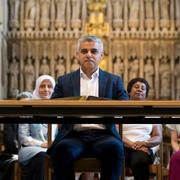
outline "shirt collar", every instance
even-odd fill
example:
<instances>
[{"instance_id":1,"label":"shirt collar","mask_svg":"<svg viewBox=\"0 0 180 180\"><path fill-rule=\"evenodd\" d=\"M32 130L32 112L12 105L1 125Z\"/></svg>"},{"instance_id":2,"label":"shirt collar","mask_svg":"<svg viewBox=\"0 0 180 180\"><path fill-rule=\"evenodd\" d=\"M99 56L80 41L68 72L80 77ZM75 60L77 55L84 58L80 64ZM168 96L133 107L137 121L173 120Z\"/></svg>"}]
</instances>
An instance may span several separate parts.
<instances>
[{"instance_id":1,"label":"shirt collar","mask_svg":"<svg viewBox=\"0 0 180 180\"><path fill-rule=\"evenodd\" d=\"M99 66L96 71L92 74L92 79L99 77ZM87 79L88 78L89 79L86 74L85 74L82 70L80 66L80 77L82 78L86 78Z\"/></svg>"}]
</instances>

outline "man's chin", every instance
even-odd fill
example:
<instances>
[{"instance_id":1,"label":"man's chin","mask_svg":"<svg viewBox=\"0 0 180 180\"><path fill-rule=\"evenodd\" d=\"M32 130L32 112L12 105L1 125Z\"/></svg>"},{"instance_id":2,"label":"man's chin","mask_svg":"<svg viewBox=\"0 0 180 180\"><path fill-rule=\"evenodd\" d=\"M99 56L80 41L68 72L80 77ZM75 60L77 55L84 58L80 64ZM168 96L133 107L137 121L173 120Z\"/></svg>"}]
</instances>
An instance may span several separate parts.
<instances>
[{"instance_id":1,"label":"man's chin","mask_svg":"<svg viewBox=\"0 0 180 180\"><path fill-rule=\"evenodd\" d=\"M87 62L89 63L85 63L84 66L85 69L96 69L94 63Z\"/></svg>"}]
</instances>

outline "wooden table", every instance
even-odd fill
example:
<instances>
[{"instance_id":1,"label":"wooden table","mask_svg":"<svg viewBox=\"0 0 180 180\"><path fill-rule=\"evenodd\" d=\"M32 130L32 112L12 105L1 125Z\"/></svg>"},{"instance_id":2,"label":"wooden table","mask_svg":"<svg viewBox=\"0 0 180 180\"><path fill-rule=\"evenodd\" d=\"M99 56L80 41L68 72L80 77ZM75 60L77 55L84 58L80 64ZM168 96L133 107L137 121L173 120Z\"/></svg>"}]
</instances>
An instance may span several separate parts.
<instances>
[{"instance_id":1,"label":"wooden table","mask_svg":"<svg viewBox=\"0 0 180 180\"><path fill-rule=\"evenodd\" d=\"M55 99L51 100L30 100L26 101L12 100L0 100L0 123L12 122L11 121L16 122L16 118L19 123L26 121L27 122L35 121L32 119L36 119L36 122L57 122L58 120L65 123L68 122L73 123L83 122L83 121L87 122L87 120L77 117L88 116L104 117L102 118L96 118L89 120L92 122L100 123L101 121L106 122L110 122L109 118L110 119L115 119L112 121L119 121L119 119L123 122L122 118L116 118L113 117L125 116L130 118L128 119L133 119L134 116L138 116L165 117L162 119L174 119L170 122L177 121L180 117L180 101L148 101L150 100L142 101L135 101L103 100L74 100ZM154 122L162 121L155 118L151 118L146 121L156 121ZM75 117L82 120L78 120L72 117ZM68 121L66 117L71 117ZM178 117L176 118L171 118L173 117ZM29 118L26 117L29 116Z\"/></svg>"}]
</instances>

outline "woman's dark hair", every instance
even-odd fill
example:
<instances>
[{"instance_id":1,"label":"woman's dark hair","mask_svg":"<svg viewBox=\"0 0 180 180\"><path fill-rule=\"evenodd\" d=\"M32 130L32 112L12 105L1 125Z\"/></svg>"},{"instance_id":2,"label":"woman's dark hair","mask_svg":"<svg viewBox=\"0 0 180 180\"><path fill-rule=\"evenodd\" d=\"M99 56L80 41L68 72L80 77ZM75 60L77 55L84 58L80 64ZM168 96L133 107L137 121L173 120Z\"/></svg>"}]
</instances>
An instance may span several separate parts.
<instances>
[{"instance_id":1,"label":"woman's dark hair","mask_svg":"<svg viewBox=\"0 0 180 180\"><path fill-rule=\"evenodd\" d=\"M150 87L149 84L144 78L138 77L139 78L135 78L131 80L130 80L127 86L127 90L128 94L130 93L133 85L137 82L141 82L145 84L146 86L146 98L148 95Z\"/></svg>"}]
</instances>

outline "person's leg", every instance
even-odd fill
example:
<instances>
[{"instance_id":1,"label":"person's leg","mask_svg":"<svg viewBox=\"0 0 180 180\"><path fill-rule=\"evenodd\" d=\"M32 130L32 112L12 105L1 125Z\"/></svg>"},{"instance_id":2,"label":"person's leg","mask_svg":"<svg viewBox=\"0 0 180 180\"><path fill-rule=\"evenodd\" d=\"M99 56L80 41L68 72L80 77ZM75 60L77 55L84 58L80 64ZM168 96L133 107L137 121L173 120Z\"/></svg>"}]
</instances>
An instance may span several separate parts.
<instances>
[{"instance_id":1,"label":"person's leg","mask_svg":"<svg viewBox=\"0 0 180 180\"><path fill-rule=\"evenodd\" d=\"M78 180L94 180L94 173L90 172L84 172L83 174L82 172Z\"/></svg>"},{"instance_id":2,"label":"person's leg","mask_svg":"<svg viewBox=\"0 0 180 180\"><path fill-rule=\"evenodd\" d=\"M179 171L180 173L180 151L178 151L173 154L172 155L170 160L169 173L169 180L179 180L180 178Z\"/></svg>"},{"instance_id":3,"label":"person's leg","mask_svg":"<svg viewBox=\"0 0 180 180\"><path fill-rule=\"evenodd\" d=\"M119 176L121 175L122 168L124 157L124 151L123 144L121 140L114 137L110 135L99 135L99 136L95 141L95 143L92 150L96 157L97 157L101 160L102 164L101 171L101 180L119 180Z\"/></svg>"},{"instance_id":4,"label":"person's leg","mask_svg":"<svg viewBox=\"0 0 180 180\"><path fill-rule=\"evenodd\" d=\"M76 138L66 138L62 140L55 146L55 147L52 153L52 164L54 172L54 176L56 180L73 180L75 179L74 166L74 161L81 155L85 148L85 146L82 142L82 141Z\"/></svg>"},{"instance_id":5,"label":"person's leg","mask_svg":"<svg viewBox=\"0 0 180 180\"><path fill-rule=\"evenodd\" d=\"M135 179L136 180L149 180L149 172L150 156L146 153L141 151L130 150L128 150L132 152L129 152L130 167L132 170L133 175Z\"/></svg>"},{"instance_id":6,"label":"person's leg","mask_svg":"<svg viewBox=\"0 0 180 180\"><path fill-rule=\"evenodd\" d=\"M44 180L45 162L45 157L47 156L46 152L41 152L37 154L33 157L25 168L25 171L27 171L27 174L25 179L28 180Z\"/></svg>"}]
</instances>

